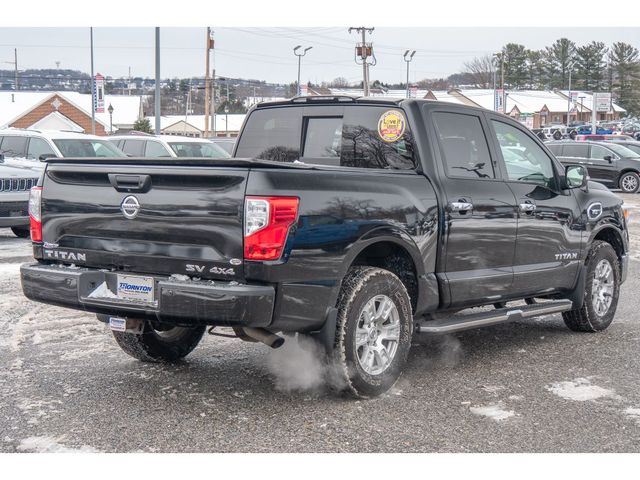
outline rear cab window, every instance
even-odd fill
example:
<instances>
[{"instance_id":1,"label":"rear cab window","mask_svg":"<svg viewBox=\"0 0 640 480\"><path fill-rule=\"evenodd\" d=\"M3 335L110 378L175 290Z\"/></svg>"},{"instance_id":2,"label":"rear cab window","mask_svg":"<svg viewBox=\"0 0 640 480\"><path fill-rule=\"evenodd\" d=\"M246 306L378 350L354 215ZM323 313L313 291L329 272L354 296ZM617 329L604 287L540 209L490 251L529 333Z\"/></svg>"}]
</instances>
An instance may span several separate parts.
<instances>
[{"instance_id":1,"label":"rear cab window","mask_svg":"<svg viewBox=\"0 0 640 480\"><path fill-rule=\"evenodd\" d=\"M243 132L239 139L235 156L285 162L300 161L306 163L361 168L414 170L418 164L413 137L402 109L392 105L325 105L321 106L272 107L254 110L247 121Z\"/></svg>"}]
</instances>

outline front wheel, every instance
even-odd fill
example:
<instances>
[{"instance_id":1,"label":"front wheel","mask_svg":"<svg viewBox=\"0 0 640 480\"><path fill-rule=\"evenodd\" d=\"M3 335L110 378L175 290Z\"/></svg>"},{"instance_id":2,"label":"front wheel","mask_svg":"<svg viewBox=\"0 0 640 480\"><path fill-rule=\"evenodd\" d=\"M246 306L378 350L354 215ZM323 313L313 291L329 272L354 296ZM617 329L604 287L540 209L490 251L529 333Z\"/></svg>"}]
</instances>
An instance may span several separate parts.
<instances>
[{"instance_id":1,"label":"front wheel","mask_svg":"<svg viewBox=\"0 0 640 480\"><path fill-rule=\"evenodd\" d=\"M156 330L146 321L143 334L137 334L113 331L114 338L122 350L136 359L147 362L172 362L187 356L198 344L205 332L205 326L193 327L175 327L164 330Z\"/></svg>"},{"instance_id":2,"label":"front wheel","mask_svg":"<svg viewBox=\"0 0 640 480\"><path fill-rule=\"evenodd\" d=\"M413 324L411 302L405 287L398 277L389 271L371 267L353 267L344 279L339 297L335 351L336 360L347 391L353 396L360 398L374 397L383 393L392 387L402 373L410 349Z\"/></svg>"},{"instance_id":3,"label":"front wheel","mask_svg":"<svg viewBox=\"0 0 640 480\"><path fill-rule=\"evenodd\" d=\"M20 238L29 238L30 236L30 229L27 227L11 227L11 229L14 234L15 235Z\"/></svg>"},{"instance_id":4,"label":"front wheel","mask_svg":"<svg viewBox=\"0 0 640 480\"><path fill-rule=\"evenodd\" d=\"M626 172L620 177L619 184L620 189L625 193L633 193L637 192L640 187L640 177L637 173L633 172Z\"/></svg>"},{"instance_id":5,"label":"front wheel","mask_svg":"<svg viewBox=\"0 0 640 480\"><path fill-rule=\"evenodd\" d=\"M618 302L620 283L620 269L617 255L609 243L597 240L593 244L589 252L586 263L587 268L583 303L582 308L563 313L565 323L572 331L587 332L593 332L605 330L613 321Z\"/></svg>"}]
</instances>

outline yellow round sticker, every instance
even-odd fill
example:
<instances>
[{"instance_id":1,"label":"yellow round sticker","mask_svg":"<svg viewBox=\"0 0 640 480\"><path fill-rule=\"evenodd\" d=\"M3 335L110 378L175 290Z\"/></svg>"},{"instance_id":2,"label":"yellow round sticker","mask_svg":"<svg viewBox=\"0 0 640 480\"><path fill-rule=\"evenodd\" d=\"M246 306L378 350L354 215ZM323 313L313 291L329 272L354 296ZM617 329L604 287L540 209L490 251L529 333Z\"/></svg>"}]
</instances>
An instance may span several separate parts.
<instances>
[{"instance_id":1,"label":"yellow round sticker","mask_svg":"<svg viewBox=\"0 0 640 480\"><path fill-rule=\"evenodd\" d=\"M382 114L378 122L378 133L381 139L387 142L394 142L401 138L404 133L406 124L405 118L399 111L389 110Z\"/></svg>"}]
</instances>

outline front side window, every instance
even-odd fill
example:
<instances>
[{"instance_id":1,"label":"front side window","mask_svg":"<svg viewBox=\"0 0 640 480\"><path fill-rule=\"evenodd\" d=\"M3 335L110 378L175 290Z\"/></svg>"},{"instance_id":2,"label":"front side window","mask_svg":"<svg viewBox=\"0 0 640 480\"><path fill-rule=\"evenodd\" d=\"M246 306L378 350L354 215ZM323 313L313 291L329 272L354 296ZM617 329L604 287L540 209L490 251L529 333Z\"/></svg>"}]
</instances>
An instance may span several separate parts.
<instances>
[{"instance_id":1,"label":"front side window","mask_svg":"<svg viewBox=\"0 0 640 480\"><path fill-rule=\"evenodd\" d=\"M608 156L612 158L616 158L612 151L606 148L599 145L591 145L590 157L591 159L604 160L604 156Z\"/></svg>"},{"instance_id":2,"label":"front side window","mask_svg":"<svg viewBox=\"0 0 640 480\"><path fill-rule=\"evenodd\" d=\"M53 141L56 146L61 152L64 157L111 157L115 158L124 156L123 152L117 149L114 145L107 141L88 139L54 139Z\"/></svg>"},{"instance_id":3,"label":"front side window","mask_svg":"<svg viewBox=\"0 0 640 480\"><path fill-rule=\"evenodd\" d=\"M303 148L303 157L312 158L339 158L341 150L341 141L343 125L343 121L342 117L320 117L305 119L306 129L305 142Z\"/></svg>"},{"instance_id":4,"label":"front side window","mask_svg":"<svg viewBox=\"0 0 640 480\"><path fill-rule=\"evenodd\" d=\"M8 157L26 157L26 146L28 138L25 136L9 135L4 137L1 145L0 146L0 153L1 153Z\"/></svg>"},{"instance_id":5,"label":"front side window","mask_svg":"<svg viewBox=\"0 0 640 480\"><path fill-rule=\"evenodd\" d=\"M127 155L135 157L140 157L144 156L145 142L144 140L125 140L123 144L122 149Z\"/></svg>"},{"instance_id":6,"label":"front side window","mask_svg":"<svg viewBox=\"0 0 640 480\"><path fill-rule=\"evenodd\" d=\"M555 184L555 178L553 166L551 159L539 145L524 132L515 127L499 121L491 120L501 149L509 181L519 181L538 184L546 187L553 188Z\"/></svg>"},{"instance_id":7,"label":"front side window","mask_svg":"<svg viewBox=\"0 0 640 480\"><path fill-rule=\"evenodd\" d=\"M461 177L479 179L494 179L495 175L485 135L479 117L472 115L444 112L434 112L433 116L441 149L446 167L447 175L451 177Z\"/></svg>"}]
</instances>

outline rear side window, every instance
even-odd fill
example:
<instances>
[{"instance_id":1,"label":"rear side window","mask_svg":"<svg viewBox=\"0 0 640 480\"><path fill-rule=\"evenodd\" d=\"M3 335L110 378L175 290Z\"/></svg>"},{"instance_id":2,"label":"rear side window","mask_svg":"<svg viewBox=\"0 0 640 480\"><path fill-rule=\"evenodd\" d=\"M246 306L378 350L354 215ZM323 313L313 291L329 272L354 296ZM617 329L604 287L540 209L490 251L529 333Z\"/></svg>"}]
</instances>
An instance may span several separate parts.
<instances>
[{"instance_id":1,"label":"rear side window","mask_svg":"<svg viewBox=\"0 0 640 480\"><path fill-rule=\"evenodd\" d=\"M140 157L144 156L145 141L141 140L125 140L124 145L120 148L127 154L136 157Z\"/></svg>"},{"instance_id":2,"label":"rear side window","mask_svg":"<svg viewBox=\"0 0 640 480\"><path fill-rule=\"evenodd\" d=\"M286 162L301 161L307 163L337 165L347 167L389 169L414 169L417 164L412 134L402 111L388 106L383 107L354 105L335 107L336 115L314 116L314 107L276 108L253 111L239 140L235 156L255 158Z\"/></svg>"},{"instance_id":3,"label":"rear side window","mask_svg":"<svg viewBox=\"0 0 640 480\"><path fill-rule=\"evenodd\" d=\"M27 158L32 159L38 160L41 155L55 155L52 149L46 141L40 138L32 137L29 142L27 154Z\"/></svg>"},{"instance_id":4,"label":"rear side window","mask_svg":"<svg viewBox=\"0 0 640 480\"><path fill-rule=\"evenodd\" d=\"M473 115L443 112L434 112L433 116L448 176L455 177L494 179L495 175L484 131L479 117Z\"/></svg>"},{"instance_id":5,"label":"rear side window","mask_svg":"<svg viewBox=\"0 0 640 480\"><path fill-rule=\"evenodd\" d=\"M144 156L149 157L171 157L171 154L167 150L161 143L154 141L146 141L146 148Z\"/></svg>"},{"instance_id":6,"label":"rear side window","mask_svg":"<svg viewBox=\"0 0 640 480\"><path fill-rule=\"evenodd\" d=\"M574 144L564 144L562 156L564 157L581 158L588 158L588 144L583 144L578 143Z\"/></svg>"},{"instance_id":7,"label":"rear side window","mask_svg":"<svg viewBox=\"0 0 640 480\"><path fill-rule=\"evenodd\" d=\"M11 157L11 156L22 157L26 157L26 146L28 137L24 136L17 136L11 135L9 136L5 136L0 147L0 152L6 156Z\"/></svg>"}]
</instances>

